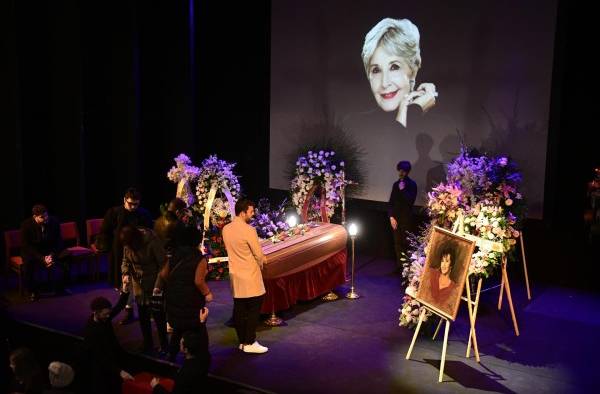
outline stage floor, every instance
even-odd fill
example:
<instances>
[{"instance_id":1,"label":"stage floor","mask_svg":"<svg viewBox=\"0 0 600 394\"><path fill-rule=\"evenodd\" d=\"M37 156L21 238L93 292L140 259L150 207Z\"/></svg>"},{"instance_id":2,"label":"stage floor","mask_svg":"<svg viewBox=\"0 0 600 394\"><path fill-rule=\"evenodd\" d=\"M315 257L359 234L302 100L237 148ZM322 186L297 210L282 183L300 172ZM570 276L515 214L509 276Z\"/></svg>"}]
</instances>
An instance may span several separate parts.
<instances>
[{"instance_id":1,"label":"stage floor","mask_svg":"<svg viewBox=\"0 0 600 394\"><path fill-rule=\"evenodd\" d=\"M208 282L216 298L211 304L208 326L212 359L211 374L279 393L339 393L444 392L559 393L597 391L598 354L600 350L600 316L596 313L600 308L600 295L562 288L544 287L533 280L533 299L528 302L518 272L512 275L511 284L521 336L515 337L507 303L500 313L496 308L498 288L482 294L477 326L481 363L465 358L468 324L466 307L462 304L457 322L451 325L443 384L437 382L442 342L430 340L435 324L431 321L417 341L410 361L404 359L414 331L398 326L398 309L401 303L402 291L400 275L393 273L393 261L362 256L358 259L356 285L361 298L357 300L340 299L330 302L316 300L298 305L282 315L285 320L285 326L272 328L263 325L259 327L258 340L271 349L265 355L250 355L239 352L234 329L224 325L233 312L228 282ZM79 335L88 315L88 306L91 299L102 294L116 301L117 293L103 284L72 286L73 296L44 298L34 303L13 303L8 312L17 319ZM141 334L137 323L122 327L116 326L117 335L126 349L134 349L141 344ZM348 288L338 288L337 293L343 296ZM493 284L490 279L484 286Z\"/></svg>"}]
</instances>

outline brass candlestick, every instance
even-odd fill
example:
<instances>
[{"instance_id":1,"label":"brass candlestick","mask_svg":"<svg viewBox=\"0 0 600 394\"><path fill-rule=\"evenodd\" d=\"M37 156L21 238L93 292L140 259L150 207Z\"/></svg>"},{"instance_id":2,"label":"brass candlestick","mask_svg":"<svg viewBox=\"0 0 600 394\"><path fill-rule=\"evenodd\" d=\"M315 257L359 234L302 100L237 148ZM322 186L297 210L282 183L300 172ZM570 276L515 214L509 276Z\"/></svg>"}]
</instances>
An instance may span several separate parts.
<instances>
[{"instance_id":1,"label":"brass candlestick","mask_svg":"<svg viewBox=\"0 0 600 394\"><path fill-rule=\"evenodd\" d=\"M355 242L356 234L352 234L352 230L351 233L352 250L351 271L351 287L350 292L346 293L346 298L351 299L356 299L360 298L359 293L358 295L355 291L354 283L355 261ZM352 224L351 226L351 231L352 229Z\"/></svg>"},{"instance_id":2,"label":"brass candlestick","mask_svg":"<svg viewBox=\"0 0 600 394\"><path fill-rule=\"evenodd\" d=\"M334 301L340 298L339 297L335 292L331 291L324 296L321 299L325 301Z\"/></svg>"},{"instance_id":3,"label":"brass candlestick","mask_svg":"<svg viewBox=\"0 0 600 394\"><path fill-rule=\"evenodd\" d=\"M273 327L282 325L283 321L281 318L277 317L274 310L273 310L270 316L266 321L265 319L265 324Z\"/></svg>"}]
</instances>

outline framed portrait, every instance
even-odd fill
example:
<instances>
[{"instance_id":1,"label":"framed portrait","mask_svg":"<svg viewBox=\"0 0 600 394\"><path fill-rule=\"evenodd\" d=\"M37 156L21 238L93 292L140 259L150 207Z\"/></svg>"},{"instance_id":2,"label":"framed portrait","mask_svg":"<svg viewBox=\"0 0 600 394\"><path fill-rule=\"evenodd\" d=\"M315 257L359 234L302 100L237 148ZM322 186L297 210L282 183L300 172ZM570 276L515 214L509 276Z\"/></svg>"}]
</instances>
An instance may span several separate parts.
<instances>
[{"instance_id":1,"label":"framed portrait","mask_svg":"<svg viewBox=\"0 0 600 394\"><path fill-rule=\"evenodd\" d=\"M454 321L458 311L471 259L475 246L475 242L446 230L438 227L434 227L429 243L424 269L416 296L416 300L448 319Z\"/></svg>"}]
</instances>

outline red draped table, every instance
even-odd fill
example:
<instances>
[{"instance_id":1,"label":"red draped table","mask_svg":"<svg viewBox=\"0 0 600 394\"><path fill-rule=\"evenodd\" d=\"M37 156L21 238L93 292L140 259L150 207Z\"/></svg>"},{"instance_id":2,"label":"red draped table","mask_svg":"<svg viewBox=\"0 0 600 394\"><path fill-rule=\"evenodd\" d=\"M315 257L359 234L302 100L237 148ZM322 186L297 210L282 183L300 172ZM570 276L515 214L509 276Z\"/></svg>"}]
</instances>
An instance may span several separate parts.
<instances>
[{"instance_id":1,"label":"red draped table","mask_svg":"<svg viewBox=\"0 0 600 394\"><path fill-rule=\"evenodd\" d=\"M266 290L265 298L261 309L261 313L270 313L287 309L299 301L311 300L329 291L345 282L345 277L347 254L346 248L347 234L344 226L328 223L316 223L312 227L306 226L307 231L302 235L298 234L277 243L273 243L269 240L262 241L261 246L267 260L262 272Z\"/></svg>"}]
</instances>

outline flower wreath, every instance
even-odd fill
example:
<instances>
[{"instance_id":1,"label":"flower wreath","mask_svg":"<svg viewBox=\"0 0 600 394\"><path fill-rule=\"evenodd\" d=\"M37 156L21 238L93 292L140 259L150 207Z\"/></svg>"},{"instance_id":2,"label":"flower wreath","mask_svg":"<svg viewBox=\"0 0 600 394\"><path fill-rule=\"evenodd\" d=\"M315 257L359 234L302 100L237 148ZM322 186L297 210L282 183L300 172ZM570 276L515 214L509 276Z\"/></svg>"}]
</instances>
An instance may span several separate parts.
<instances>
[{"instance_id":1,"label":"flower wreath","mask_svg":"<svg viewBox=\"0 0 600 394\"><path fill-rule=\"evenodd\" d=\"M321 193L319 205L321 212L322 220L328 221L334 213L335 209L342 201L342 190L344 183L344 162L342 161L336 164L333 159L335 155L335 151L321 151L318 152L308 151L306 155L301 155L296 162L296 166L295 175L291 182L292 203L304 221L306 221L308 208L312 198L318 187L321 187Z\"/></svg>"},{"instance_id":2,"label":"flower wreath","mask_svg":"<svg viewBox=\"0 0 600 394\"><path fill-rule=\"evenodd\" d=\"M221 218L222 211L228 212L229 220L234 215L230 214L234 211L234 205L240 195L240 186L238 178L233 171L236 164L227 162L223 160L219 160L216 155L211 155L201 163L196 190L197 204L196 209L204 218L204 226L206 229L213 213ZM207 207L210 211L209 217L204 217ZM216 195L225 196L220 198ZM213 222L217 217L213 217ZM214 210L215 207L219 209Z\"/></svg>"},{"instance_id":3,"label":"flower wreath","mask_svg":"<svg viewBox=\"0 0 600 394\"><path fill-rule=\"evenodd\" d=\"M168 171L167 176L169 180L177 184L177 188L176 197L182 199L189 207L193 204L195 200L190 184L196 180L200 174L200 170L198 167L191 165L191 159L186 154L182 153L175 158L176 165L174 166Z\"/></svg>"}]
</instances>

